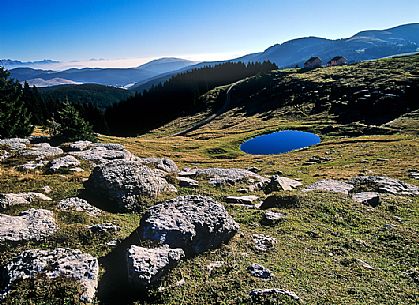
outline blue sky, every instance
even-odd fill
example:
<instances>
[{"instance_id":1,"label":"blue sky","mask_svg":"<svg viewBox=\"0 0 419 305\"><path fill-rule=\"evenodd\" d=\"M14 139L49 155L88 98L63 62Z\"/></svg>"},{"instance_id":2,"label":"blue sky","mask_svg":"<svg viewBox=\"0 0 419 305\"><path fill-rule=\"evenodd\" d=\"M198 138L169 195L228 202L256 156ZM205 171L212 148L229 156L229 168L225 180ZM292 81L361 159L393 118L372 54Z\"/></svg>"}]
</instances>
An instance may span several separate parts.
<instances>
[{"instance_id":1,"label":"blue sky","mask_svg":"<svg viewBox=\"0 0 419 305\"><path fill-rule=\"evenodd\" d=\"M75 60L84 61L94 58L116 59L133 58L145 59L166 56L182 56L197 60L233 57L251 52L262 51L271 45L304 36L317 36L331 38L349 37L362 29L382 29L410 22L419 22L419 0L353 0L349 1L337 0L207 0L23 0L0 0L2 14L0 20L0 58L8 58L22 60L37 60L46 58L67 61Z\"/></svg>"}]
</instances>

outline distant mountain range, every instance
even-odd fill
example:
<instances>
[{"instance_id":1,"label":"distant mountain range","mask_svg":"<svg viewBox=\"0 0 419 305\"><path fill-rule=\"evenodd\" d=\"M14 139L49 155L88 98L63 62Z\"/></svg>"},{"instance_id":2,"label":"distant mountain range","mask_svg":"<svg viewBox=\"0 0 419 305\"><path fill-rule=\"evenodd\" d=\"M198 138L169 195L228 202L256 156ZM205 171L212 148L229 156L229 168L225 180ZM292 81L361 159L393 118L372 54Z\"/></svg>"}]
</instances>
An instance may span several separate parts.
<instances>
[{"instance_id":1,"label":"distant mountain range","mask_svg":"<svg viewBox=\"0 0 419 305\"><path fill-rule=\"evenodd\" d=\"M63 84L68 84L69 82L84 83L93 83L118 87L122 87L154 77L163 73L178 70L182 68L196 64L196 62L175 58L163 58L149 62L136 68L84 68L80 69L74 68L63 71L57 71L27 68L17 68L10 70L12 77L20 81L28 81L33 83L37 82L40 83L40 80L49 81L55 79L61 79ZM48 85L48 81L44 84Z\"/></svg>"},{"instance_id":2,"label":"distant mountain range","mask_svg":"<svg viewBox=\"0 0 419 305\"><path fill-rule=\"evenodd\" d=\"M251 62L260 62L268 60L283 68L299 66L302 67L305 61L313 56L319 56L325 63L335 56L345 56L350 63L381 58L401 54L419 52L419 23L412 23L384 30L376 30L360 32L350 38L333 40L315 37L300 38L288 41L282 44L278 44L270 47L263 52L250 54L229 61L236 62L241 61L246 63ZM206 66L212 66L223 62L203 62L193 66L184 68L178 71L166 73L148 80L139 82L129 89L140 92L160 83L165 81L175 74L187 71L194 68L200 68Z\"/></svg>"},{"instance_id":3,"label":"distant mountain range","mask_svg":"<svg viewBox=\"0 0 419 305\"><path fill-rule=\"evenodd\" d=\"M11 69L21 67L26 67L37 66L41 67L44 65L56 64L60 62L58 61L51 60L31 61L22 61L7 59L1 59L0 62L0 66L2 66L6 68L7 69Z\"/></svg>"},{"instance_id":4,"label":"distant mountain range","mask_svg":"<svg viewBox=\"0 0 419 305\"><path fill-rule=\"evenodd\" d=\"M235 62L241 61L246 63L269 60L282 68L287 67L302 66L307 59L313 56L319 56L325 63L335 56L345 56L350 63L355 62L374 59L401 54L419 52L419 23L412 23L384 30L373 30L360 32L349 38L333 40L324 38L310 37L296 39L272 46L262 52L250 54L228 61ZM223 61L198 63L178 58L161 58L138 67L121 69L111 68L96 68L70 69L60 72L28 68L17 68L11 70L12 76L20 81L30 81L35 79L47 81L61 78L64 82L69 81L80 83L94 83L129 88L134 91L142 91L167 80L175 74L206 66L212 66L225 62ZM1 66L5 61L0 61ZM6 60L10 63L14 61Z\"/></svg>"}]
</instances>

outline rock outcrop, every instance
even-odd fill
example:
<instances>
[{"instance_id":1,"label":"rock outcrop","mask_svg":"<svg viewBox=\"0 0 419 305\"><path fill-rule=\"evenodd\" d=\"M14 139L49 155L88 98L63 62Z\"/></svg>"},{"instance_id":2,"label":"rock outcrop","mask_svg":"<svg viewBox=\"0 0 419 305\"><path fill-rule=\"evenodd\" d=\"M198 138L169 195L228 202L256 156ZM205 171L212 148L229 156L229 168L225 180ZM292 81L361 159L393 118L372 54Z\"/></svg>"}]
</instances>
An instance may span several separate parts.
<instances>
[{"instance_id":1,"label":"rock outcrop","mask_svg":"<svg viewBox=\"0 0 419 305\"><path fill-rule=\"evenodd\" d=\"M129 151L125 149L123 145L117 144L92 144L77 142L72 145L70 144L72 151L69 152L69 154L78 158L82 160L86 160L95 165L98 165L117 160L131 160L135 158Z\"/></svg>"},{"instance_id":2,"label":"rock outcrop","mask_svg":"<svg viewBox=\"0 0 419 305\"><path fill-rule=\"evenodd\" d=\"M133 245L128 249L127 254L128 282L136 289L144 289L156 283L174 267L177 265L184 256L184 251L181 249L171 249L167 246L151 249L141 247Z\"/></svg>"},{"instance_id":3,"label":"rock outcrop","mask_svg":"<svg viewBox=\"0 0 419 305\"><path fill-rule=\"evenodd\" d=\"M10 207L18 205L30 205L32 202L37 201L49 201L53 200L49 197L41 193L28 192L26 193L0 193L0 211L4 210Z\"/></svg>"},{"instance_id":4,"label":"rock outcrop","mask_svg":"<svg viewBox=\"0 0 419 305\"><path fill-rule=\"evenodd\" d=\"M354 178L350 180L350 184L354 186L356 190L371 192L386 193L396 195L419 196L419 188L415 186L405 183L399 180L387 177L377 176L360 176Z\"/></svg>"},{"instance_id":5,"label":"rock outcrop","mask_svg":"<svg viewBox=\"0 0 419 305\"><path fill-rule=\"evenodd\" d=\"M352 194L352 199L358 202L363 204L368 205L375 207L379 205L380 203L380 198L378 193L374 192L362 192L360 193L356 193Z\"/></svg>"},{"instance_id":6,"label":"rock outcrop","mask_svg":"<svg viewBox=\"0 0 419 305\"><path fill-rule=\"evenodd\" d=\"M163 171L167 173L176 173L180 172L175 162L170 159L166 158L138 158L138 162L139 162L152 168L155 168Z\"/></svg>"},{"instance_id":7,"label":"rock outcrop","mask_svg":"<svg viewBox=\"0 0 419 305\"><path fill-rule=\"evenodd\" d=\"M290 298L296 301L298 301L301 299L295 293L288 290L280 289L276 288L273 288L269 289L255 289L250 292L250 296L253 298L269 297L276 296L285 296Z\"/></svg>"},{"instance_id":8,"label":"rock outcrop","mask_svg":"<svg viewBox=\"0 0 419 305\"><path fill-rule=\"evenodd\" d=\"M307 192L308 191L326 191L331 192L340 193L348 195L350 191L354 190L354 186L351 184L345 182L329 179L331 180L322 180L318 181L304 189L303 191Z\"/></svg>"},{"instance_id":9,"label":"rock outcrop","mask_svg":"<svg viewBox=\"0 0 419 305\"><path fill-rule=\"evenodd\" d=\"M5 147L10 150L15 151L19 150L23 150L30 144L30 140L29 139L19 138L11 138L9 139L1 139L0 141L0 145Z\"/></svg>"},{"instance_id":10,"label":"rock outcrop","mask_svg":"<svg viewBox=\"0 0 419 305\"><path fill-rule=\"evenodd\" d=\"M61 148L57 147L53 147L49 145L51 144L45 143L41 143L39 144L35 144L21 152L21 155L26 156L30 156L37 157L37 159L44 159L50 157L54 157L60 155L62 155L64 152Z\"/></svg>"},{"instance_id":11,"label":"rock outcrop","mask_svg":"<svg viewBox=\"0 0 419 305\"><path fill-rule=\"evenodd\" d=\"M274 248L277 241L276 239L270 236L262 234L253 234L254 249L260 252L266 252L273 249Z\"/></svg>"},{"instance_id":12,"label":"rock outcrop","mask_svg":"<svg viewBox=\"0 0 419 305\"><path fill-rule=\"evenodd\" d=\"M48 167L48 171L54 173L64 170L71 170L76 168L80 166L80 161L73 156L71 155L67 155L53 160L49 163Z\"/></svg>"},{"instance_id":13,"label":"rock outcrop","mask_svg":"<svg viewBox=\"0 0 419 305\"><path fill-rule=\"evenodd\" d=\"M279 191L290 191L296 189L297 187L302 186L302 183L296 180L285 177L282 177L278 175L275 175L270 178L270 182L265 185L264 190L267 194L268 193Z\"/></svg>"},{"instance_id":14,"label":"rock outcrop","mask_svg":"<svg viewBox=\"0 0 419 305\"><path fill-rule=\"evenodd\" d=\"M58 248L53 250L39 250L37 249L24 251L20 255L13 259L4 267L6 277L2 280L5 284L3 296L7 296L7 293L13 283L20 280L33 278L41 274L53 279L59 277L69 278L78 281L83 289L81 300L85 302L92 302L95 295L98 284L98 275L99 269L98 260L94 257L88 254L83 253L78 250ZM2 295L0 293L0 301Z\"/></svg>"},{"instance_id":15,"label":"rock outcrop","mask_svg":"<svg viewBox=\"0 0 419 305\"><path fill-rule=\"evenodd\" d=\"M15 242L33 240L42 240L56 232L58 227L55 221L53 213L51 211L40 209L31 209L20 213L20 216L12 216L0 214L0 243L7 242Z\"/></svg>"},{"instance_id":16,"label":"rock outcrop","mask_svg":"<svg viewBox=\"0 0 419 305\"><path fill-rule=\"evenodd\" d=\"M89 194L94 195L100 194L103 200L107 200L114 204L115 209L122 212L135 210L139 206L138 197L154 198L163 193L176 192L176 188L170 184L163 178L159 176L152 170L146 166L134 161L117 160L95 167L89 178L85 183L85 187Z\"/></svg>"},{"instance_id":17,"label":"rock outcrop","mask_svg":"<svg viewBox=\"0 0 419 305\"><path fill-rule=\"evenodd\" d=\"M223 206L209 197L199 196L181 196L156 205L148 210L141 220L139 230L140 235L143 239L156 241L162 244L168 245L172 248L180 248L184 250L186 255L195 255L203 252L209 249L217 248L223 243L227 242L235 235L239 228L239 226L227 212Z\"/></svg>"},{"instance_id":18,"label":"rock outcrop","mask_svg":"<svg viewBox=\"0 0 419 305\"><path fill-rule=\"evenodd\" d=\"M72 211L85 212L91 216L97 216L101 214L102 212L101 210L93 206L83 199L78 197L71 197L66 199L59 201L57 207L61 210L68 211Z\"/></svg>"},{"instance_id":19,"label":"rock outcrop","mask_svg":"<svg viewBox=\"0 0 419 305\"><path fill-rule=\"evenodd\" d=\"M247 170L235 168L228 169L222 168L209 168L207 169L201 169L193 170L194 176L201 177L209 179L209 183L215 186L228 185L233 185L237 183L244 183L253 184L260 181L267 182L268 179L252 172Z\"/></svg>"}]
</instances>

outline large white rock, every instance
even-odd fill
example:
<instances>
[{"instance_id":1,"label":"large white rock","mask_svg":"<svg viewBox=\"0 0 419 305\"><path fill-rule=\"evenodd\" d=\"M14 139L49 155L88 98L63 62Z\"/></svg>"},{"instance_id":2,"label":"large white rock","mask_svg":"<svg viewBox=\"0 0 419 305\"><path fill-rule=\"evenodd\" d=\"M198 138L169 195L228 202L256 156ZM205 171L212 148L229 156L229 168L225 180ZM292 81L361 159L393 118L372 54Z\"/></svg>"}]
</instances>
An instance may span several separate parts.
<instances>
[{"instance_id":1,"label":"large white rock","mask_svg":"<svg viewBox=\"0 0 419 305\"><path fill-rule=\"evenodd\" d=\"M184 256L184 251L181 249L171 249L167 246L151 249L141 247L133 245L128 249L127 254L128 280L129 283L136 288L143 289L157 282L175 266L177 265Z\"/></svg>"},{"instance_id":2,"label":"large white rock","mask_svg":"<svg viewBox=\"0 0 419 305\"><path fill-rule=\"evenodd\" d=\"M58 227L55 221L53 213L51 211L40 209L31 209L20 213L20 216L12 216L0 214L0 243L7 242L15 242L33 240L42 240L56 232Z\"/></svg>"},{"instance_id":3,"label":"large white rock","mask_svg":"<svg viewBox=\"0 0 419 305\"><path fill-rule=\"evenodd\" d=\"M42 274L52 279L59 277L63 277L73 279L80 283L83 289L80 299L85 302L92 302L95 295L98 284L98 277L99 267L97 259L89 254L85 254L78 250L58 248L53 250L42 250L36 249L24 251L18 256L10 261L4 268L6 276L3 298L6 296L12 284L19 280L30 279ZM0 293L0 301L2 296Z\"/></svg>"},{"instance_id":4,"label":"large white rock","mask_svg":"<svg viewBox=\"0 0 419 305\"><path fill-rule=\"evenodd\" d=\"M223 243L227 242L235 235L239 228L239 226L227 212L223 206L209 197L199 196L181 196L156 205L148 210L141 220L139 230L141 238L156 241L162 244L168 245L172 248L180 248L184 250L187 255L193 255L201 253L209 249L217 248Z\"/></svg>"}]
</instances>

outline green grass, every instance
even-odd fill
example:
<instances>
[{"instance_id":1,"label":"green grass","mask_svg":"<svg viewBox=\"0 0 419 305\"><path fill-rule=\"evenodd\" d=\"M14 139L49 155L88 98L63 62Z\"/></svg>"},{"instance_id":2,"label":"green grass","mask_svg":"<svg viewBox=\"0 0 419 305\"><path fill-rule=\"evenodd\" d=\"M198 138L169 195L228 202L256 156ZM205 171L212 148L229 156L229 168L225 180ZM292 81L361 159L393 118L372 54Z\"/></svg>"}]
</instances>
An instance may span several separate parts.
<instances>
[{"instance_id":1,"label":"green grass","mask_svg":"<svg viewBox=\"0 0 419 305\"><path fill-rule=\"evenodd\" d=\"M211 187L205 180L200 180L200 187L196 189L179 188L178 195L199 194L211 196L225 205L228 211L240 225L240 231L227 245L182 262L161 282L162 292L154 289L135 304L293 304L290 299L250 300L248 293L253 288L278 288L291 290L299 296L302 304L414 304L419 302L419 286L406 272L419 266L419 198L382 195L382 204L374 208L357 203L342 195L318 192L298 193L299 205L275 210L286 214L286 220L274 226L261 225L263 211L228 205L224 201L226 195L237 195L240 185L220 188ZM390 176L415 185L419 182L408 177L407 169L419 168L418 152L419 148L415 116L409 116L409 123L398 123L402 130L390 135L347 136L343 133L321 133L324 127L333 125L342 130L360 128L356 125L346 126L337 123L334 117L324 113L308 116L306 106L287 106L266 112L245 113L238 105L210 123L184 137L174 137L170 135L205 117L209 113L200 113L193 117L181 118L143 136L134 138L100 137L103 142L120 143L139 157L170 157L181 167L209 167L244 168L255 166L261 169L261 174L268 176L280 171L286 176L300 179L306 185L323 178L344 179L363 174ZM105 213L99 217L89 217L82 213L57 211L56 204L58 200L75 195L83 188L82 181L89 175L89 167L84 163L85 173L47 175L43 173L27 174L18 172L11 167L24 162L17 158L0 166L0 192L40 191L45 184L51 186L53 202L34 203L33 207L42 207L54 210L60 229L56 235L41 243L34 242L1 246L0 260L2 264L25 249L36 248L73 247L101 258L111 255L113 248L105 245L112 240L125 241L137 227L142 213L122 214ZM238 150L241 142L254 136L283 129L294 129L318 132L322 138L322 144L307 149L274 156L250 156ZM351 86L359 82L352 66L323 69L302 73L292 70L293 76L316 82L329 82L336 79L336 70ZM49 293L48 289L37 293L30 292L39 282L20 284L15 295L23 295L28 304L55 304L61 295L57 292ZM266 234L278 239L275 248L268 253L258 253L252 248L252 235L256 233ZM272 270L276 276L267 282L253 277L245 269L252 263L259 263ZM120 232L96 236L88 231L86 225L111 222L122 227ZM414 77L414 70L401 67L401 71L389 73L390 78ZM306 166L304 162L314 155L330 158L327 162ZM205 266L214 261L223 261L224 265L210 273ZM13 216L28 207L17 207L4 212ZM226 88L218 88L210 94L212 101ZM373 270L366 269L360 265L358 259L373 266ZM261 192L254 192L263 199L266 195ZM101 277L107 268L101 264ZM41 298L44 294L50 298L48 302ZM175 283L183 279L185 283L179 286ZM151 206L159 200L146 203ZM77 304L69 298L68 304Z\"/></svg>"}]
</instances>

